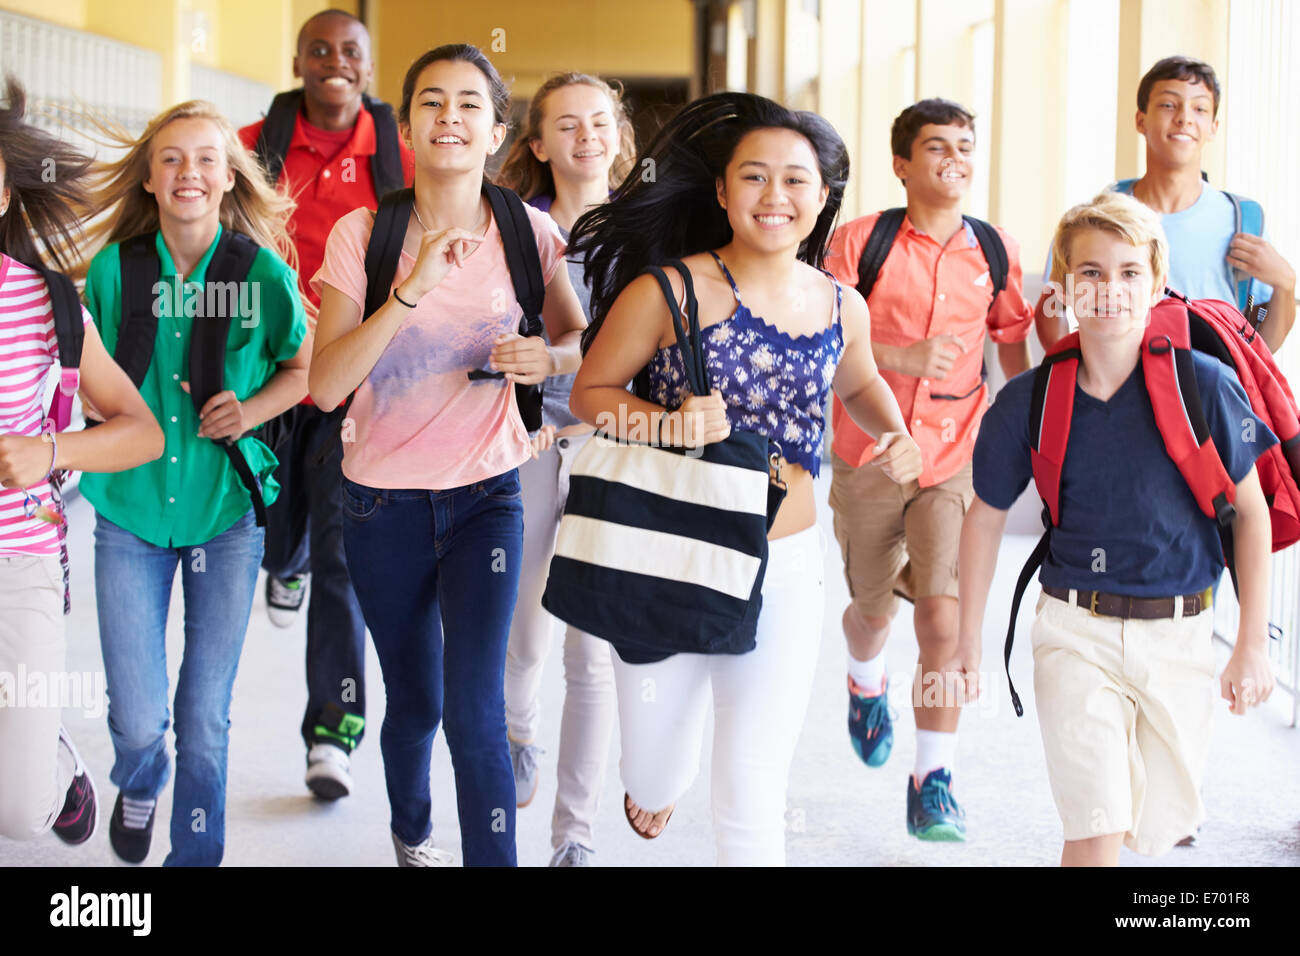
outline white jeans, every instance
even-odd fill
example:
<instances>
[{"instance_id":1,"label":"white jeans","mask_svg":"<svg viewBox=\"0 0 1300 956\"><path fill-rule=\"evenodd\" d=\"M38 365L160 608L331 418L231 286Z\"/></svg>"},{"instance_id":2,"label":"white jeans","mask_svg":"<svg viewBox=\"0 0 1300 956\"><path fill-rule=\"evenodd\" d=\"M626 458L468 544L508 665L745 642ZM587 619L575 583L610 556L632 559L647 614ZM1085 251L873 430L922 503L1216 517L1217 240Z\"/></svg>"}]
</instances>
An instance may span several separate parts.
<instances>
[{"instance_id":1,"label":"white jeans","mask_svg":"<svg viewBox=\"0 0 1300 956\"><path fill-rule=\"evenodd\" d=\"M66 658L62 571L58 555L50 556L0 556L0 681L4 686L0 690L0 836L18 840L31 839L49 831L60 813L75 770L71 754L58 744L62 712L57 699L33 701L26 699L34 681L49 687L65 672Z\"/></svg>"},{"instance_id":2,"label":"white jeans","mask_svg":"<svg viewBox=\"0 0 1300 956\"><path fill-rule=\"evenodd\" d=\"M558 437L552 447L519 467L524 509L523 557L517 602L508 644L505 677L507 727L511 739L528 743L536 738L540 722L539 693L543 664L550 650L553 630L558 622L540 606L569 485L569 473L575 458L591 434ZM609 643L567 626L564 651L566 689L559 745L556 800L552 821L552 845L557 848L566 840L594 848L592 831L605 778L616 710Z\"/></svg>"},{"instance_id":3,"label":"white jeans","mask_svg":"<svg viewBox=\"0 0 1300 956\"><path fill-rule=\"evenodd\" d=\"M719 865L785 865L784 826L789 768L807 711L821 638L824 598L823 573L824 538L818 526L771 542L755 650L742 655L677 654L654 664L629 665L614 655L622 745L621 772L628 794L641 808L657 812L676 802L697 775L711 690L714 718L711 796Z\"/></svg>"}]
</instances>

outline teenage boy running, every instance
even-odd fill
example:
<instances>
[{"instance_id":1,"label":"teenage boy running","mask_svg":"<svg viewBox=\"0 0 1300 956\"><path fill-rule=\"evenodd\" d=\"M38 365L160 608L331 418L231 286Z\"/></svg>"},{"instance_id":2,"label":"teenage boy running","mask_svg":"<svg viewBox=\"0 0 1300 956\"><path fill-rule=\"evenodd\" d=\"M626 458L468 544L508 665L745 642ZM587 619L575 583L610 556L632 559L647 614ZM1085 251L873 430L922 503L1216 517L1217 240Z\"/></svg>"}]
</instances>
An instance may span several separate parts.
<instances>
[{"instance_id":1,"label":"teenage boy running","mask_svg":"<svg viewBox=\"0 0 1300 956\"><path fill-rule=\"evenodd\" d=\"M1062 283L1069 272L1081 352L1058 495L1059 511L1040 578L1044 593L1032 635L1035 695L1051 788L1064 827L1063 865L1116 865L1121 844L1147 855L1164 854L1205 818L1199 787L1204 772L1214 703L1213 613L1208 595L1224 566L1216 520L1203 514L1158 431L1141 360L1150 309L1165 288L1168 252L1158 218L1149 208L1124 195L1107 192L1064 214L1053 242L1053 280ZM1253 413L1237 377L1212 357L1192 352L1194 378L1214 445L1236 487L1234 540L1241 608L1236 645L1218 683L1235 715L1268 698L1274 682L1265 647L1272 525L1253 462L1277 440ZM978 697L982 621L1007 512L1032 477L1030 410L1036 376L1027 373L1007 383L983 421L974 455L975 499L965 519L960 542L960 642L947 674L964 700Z\"/></svg>"},{"instance_id":2,"label":"teenage boy running","mask_svg":"<svg viewBox=\"0 0 1300 956\"><path fill-rule=\"evenodd\" d=\"M303 602L309 571L313 590L308 610L306 660L308 700L301 731L308 749L306 783L322 799L337 799L351 792L350 753L360 742L364 727L364 622L352 589L342 542L340 415L322 413L307 399L279 419L277 479L284 491L268 510L265 555L267 610L274 625L290 627ZM321 266L326 240L337 219L360 206L376 207L381 188L411 184L414 168L414 157L401 141L390 109L362 99L373 72L368 31L360 20L345 11L325 10L307 19L300 31L292 70L303 82L298 110L282 120L285 134L293 124L286 151L278 157L271 141L278 116L274 105L267 119L240 129L241 142L269 162L283 161L279 178L298 203L288 226L299 257L299 284L312 324L320 301L308 283ZM397 181L384 185L380 171L386 169Z\"/></svg>"},{"instance_id":3,"label":"teenage boy running","mask_svg":"<svg viewBox=\"0 0 1300 956\"><path fill-rule=\"evenodd\" d=\"M1160 214L1170 253L1169 286L1191 299L1210 298L1237 303L1236 279L1249 277L1253 303L1268 309L1259 330L1272 352L1280 348L1296 319L1296 273L1266 237L1235 231L1236 218L1230 197L1202 179L1202 153L1217 134L1220 85L1211 65L1189 57L1175 56L1160 60L1143 77L1137 90L1136 128L1146 139L1146 173L1136 181L1118 186ZM1056 332L1039 334L1050 343L1068 331L1060 308L1046 308L1046 293L1038 312Z\"/></svg>"},{"instance_id":4,"label":"teenage boy running","mask_svg":"<svg viewBox=\"0 0 1300 956\"><path fill-rule=\"evenodd\" d=\"M874 357L923 453L924 470L918 481L896 486L873 464L874 442L853 424L837 399L833 408L833 480L829 498L851 598L842 620L848 645L849 734L856 753L869 766L881 766L894 744L883 651L900 594L915 604L913 618L920 654L913 699L917 731L916 763L906 791L908 832L926 840L964 840L965 818L951 791L960 707L944 704L938 677L957 646L957 543L963 516L972 496L970 463L976 431L987 404L982 355L986 333L997 343L999 360L1008 378L1030 367L1026 340L1033 312L1024 301L1017 243L997 228L1007 261L1005 288L998 294L974 226L963 220L960 207L973 175L975 137L972 113L952 101L928 98L902 111L892 126L893 169L908 193L906 212L871 289L859 281L859 261L881 213L862 217L836 230L826 265L840 281L859 287L868 300Z\"/></svg>"}]
</instances>

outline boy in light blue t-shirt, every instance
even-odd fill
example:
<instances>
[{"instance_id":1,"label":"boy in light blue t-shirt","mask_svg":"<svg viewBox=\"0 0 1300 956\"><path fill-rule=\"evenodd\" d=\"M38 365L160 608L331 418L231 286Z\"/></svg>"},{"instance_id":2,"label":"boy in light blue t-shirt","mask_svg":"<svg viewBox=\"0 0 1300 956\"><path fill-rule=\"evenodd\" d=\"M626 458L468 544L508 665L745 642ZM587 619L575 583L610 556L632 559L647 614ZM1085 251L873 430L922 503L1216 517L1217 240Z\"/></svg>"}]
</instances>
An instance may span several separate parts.
<instances>
[{"instance_id":1,"label":"boy in light blue t-shirt","mask_svg":"<svg viewBox=\"0 0 1300 956\"><path fill-rule=\"evenodd\" d=\"M1272 351L1278 352L1296 318L1296 278L1294 270L1270 242L1266 231L1262 237L1235 231L1236 221L1232 202L1225 193L1208 185L1201 175L1203 149L1217 135L1220 86L1213 68L1204 62L1179 55L1160 60L1142 77L1137 94L1136 128L1146 139L1146 173L1139 179L1118 184L1114 187L1130 194L1160 214L1170 250L1169 286L1192 299L1211 298L1236 303L1236 278L1249 278L1253 302L1267 310L1259 331ZM1068 331L1061 309L1050 308L1046 291L1034 317L1045 348Z\"/></svg>"}]
</instances>

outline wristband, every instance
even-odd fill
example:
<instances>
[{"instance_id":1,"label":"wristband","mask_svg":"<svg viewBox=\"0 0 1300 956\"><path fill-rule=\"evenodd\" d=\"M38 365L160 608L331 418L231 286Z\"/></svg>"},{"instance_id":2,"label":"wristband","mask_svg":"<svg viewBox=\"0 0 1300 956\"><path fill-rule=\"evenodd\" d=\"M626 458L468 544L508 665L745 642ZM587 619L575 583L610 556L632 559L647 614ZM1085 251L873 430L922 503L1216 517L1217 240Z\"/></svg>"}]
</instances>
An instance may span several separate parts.
<instances>
[{"instance_id":1,"label":"wristband","mask_svg":"<svg viewBox=\"0 0 1300 956\"><path fill-rule=\"evenodd\" d=\"M401 304L413 310L417 305L414 303L406 302L400 295L397 288L394 288L393 293L393 297Z\"/></svg>"},{"instance_id":2,"label":"wristband","mask_svg":"<svg viewBox=\"0 0 1300 956\"><path fill-rule=\"evenodd\" d=\"M51 479L55 471L55 466L57 459L57 439L55 433L51 432L42 436L43 441L47 437L52 446L52 455L50 467L44 480L47 482Z\"/></svg>"}]
</instances>

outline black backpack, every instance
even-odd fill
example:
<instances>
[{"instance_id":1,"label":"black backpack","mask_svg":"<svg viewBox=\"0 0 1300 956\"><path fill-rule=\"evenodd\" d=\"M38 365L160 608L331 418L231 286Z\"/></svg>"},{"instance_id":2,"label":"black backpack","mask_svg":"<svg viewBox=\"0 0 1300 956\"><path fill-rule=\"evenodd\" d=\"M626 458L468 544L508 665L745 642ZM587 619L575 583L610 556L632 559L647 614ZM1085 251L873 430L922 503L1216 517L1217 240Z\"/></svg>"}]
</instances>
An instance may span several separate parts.
<instances>
[{"instance_id":1,"label":"black backpack","mask_svg":"<svg viewBox=\"0 0 1300 956\"><path fill-rule=\"evenodd\" d=\"M405 180L397 127L392 109L388 104L363 94L361 101L375 123L376 149L370 165L376 196L381 197L404 186ZM277 94L273 100L255 145L255 152L267 170L269 182L273 186L278 182L292 137L303 96L301 88Z\"/></svg>"},{"instance_id":2,"label":"black backpack","mask_svg":"<svg viewBox=\"0 0 1300 956\"><path fill-rule=\"evenodd\" d=\"M122 317L114 358L139 390L143 382L154 355L158 326L156 286L160 283L161 264L155 248L155 234L151 232L127 239L120 245L120 267L122 291ZM227 341L232 315L205 315L193 324L189 352L189 374L190 394L197 413L213 395L223 390ZM205 273L206 283L240 283L245 280L260 247L248 237L224 228ZM233 438L218 440L251 498L258 527L266 526L266 510L260 484Z\"/></svg>"},{"instance_id":3,"label":"black backpack","mask_svg":"<svg viewBox=\"0 0 1300 956\"><path fill-rule=\"evenodd\" d=\"M501 237L515 295L523 311L518 334L528 337L543 335L541 315L545 293L541 263L534 233L522 200L510 190L485 182L482 191L488 197ZM414 189L403 188L384 195L379 204L365 256L367 284L363 321L384 305L391 293L403 242L414 204ZM525 428L531 433L542 426L542 386L517 384L515 388L516 400ZM504 373L475 369L467 373L468 379L503 378Z\"/></svg>"},{"instance_id":4,"label":"black backpack","mask_svg":"<svg viewBox=\"0 0 1300 956\"><path fill-rule=\"evenodd\" d=\"M859 260L857 289L865 300L869 297L880 271L890 252L906 212L902 206L881 211L872 229ZM988 266L993 293L990 303L990 313L1000 293L1005 290L1009 273L1009 259L1004 245L995 228L989 223L973 217L963 215L963 221L971 227ZM969 393L963 396L932 394L930 398L957 400L969 397ZM982 386L987 377L987 367L981 370L981 381L976 389Z\"/></svg>"}]
</instances>

